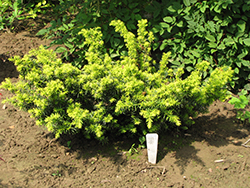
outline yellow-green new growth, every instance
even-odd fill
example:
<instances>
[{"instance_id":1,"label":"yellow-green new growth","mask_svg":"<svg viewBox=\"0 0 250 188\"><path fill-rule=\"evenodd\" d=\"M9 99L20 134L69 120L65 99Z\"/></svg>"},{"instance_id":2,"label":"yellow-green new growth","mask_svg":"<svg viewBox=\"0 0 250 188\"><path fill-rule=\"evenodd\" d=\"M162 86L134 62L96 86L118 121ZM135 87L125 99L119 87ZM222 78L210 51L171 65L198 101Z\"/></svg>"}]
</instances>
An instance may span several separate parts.
<instances>
[{"instance_id":1,"label":"yellow-green new growth","mask_svg":"<svg viewBox=\"0 0 250 188\"><path fill-rule=\"evenodd\" d=\"M117 135L128 132L135 135L139 130L141 134L154 132L171 127L185 125L190 125L194 122L189 117L193 117L201 112L205 112L210 104L217 99L223 100L226 96L225 84L231 79L233 72L230 68L215 69L206 81L202 81L202 75L207 69L210 63L203 61L197 64L194 71L186 78L182 80L183 69L173 70L168 68L168 59L171 53L163 53L161 61L157 62L151 58L151 45L154 38L153 33L146 30L147 20L140 20L138 24L137 37L132 33L128 31L123 22L118 20L110 22L124 39L129 55L123 55L117 60L112 59L105 51L100 28L84 29L78 33L83 35L89 48L86 54L87 65L81 70L56 58L56 54L41 47L37 50L33 50L22 58L16 57L12 59L20 72L20 81L12 84L9 79L2 83L1 87L16 93L13 97L4 101L10 102L19 107L28 110L37 120L37 125L44 125L58 137L65 132L75 133L81 130L86 138L93 136L97 139L104 142L110 133Z\"/></svg>"}]
</instances>

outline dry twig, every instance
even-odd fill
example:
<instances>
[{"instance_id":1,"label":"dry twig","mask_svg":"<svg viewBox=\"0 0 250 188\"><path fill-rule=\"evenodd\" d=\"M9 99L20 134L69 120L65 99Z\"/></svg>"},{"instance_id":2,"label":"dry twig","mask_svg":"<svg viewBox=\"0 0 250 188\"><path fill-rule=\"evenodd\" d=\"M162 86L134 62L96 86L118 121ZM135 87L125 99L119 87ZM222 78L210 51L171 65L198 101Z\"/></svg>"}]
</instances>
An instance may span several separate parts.
<instances>
[{"instance_id":1,"label":"dry twig","mask_svg":"<svg viewBox=\"0 0 250 188\"><path fill-rule=\"evenodd\" d=\"M243 144L242 145L242 146L250 148L250 146L249 145L245 145L249 142L250 142L250 139L249 139Z\"/></svg>"},{"instance_id":2,"label":"dry twig","mask_svg":"<svg viewBox=\"0 0 250 188\"><path fill-rule=\"evenodd\" d=\"M246 162L248 158L246 158L243 163L242 166L241 170L242 172L245 168Z\"/></svg>"}]
</instances>

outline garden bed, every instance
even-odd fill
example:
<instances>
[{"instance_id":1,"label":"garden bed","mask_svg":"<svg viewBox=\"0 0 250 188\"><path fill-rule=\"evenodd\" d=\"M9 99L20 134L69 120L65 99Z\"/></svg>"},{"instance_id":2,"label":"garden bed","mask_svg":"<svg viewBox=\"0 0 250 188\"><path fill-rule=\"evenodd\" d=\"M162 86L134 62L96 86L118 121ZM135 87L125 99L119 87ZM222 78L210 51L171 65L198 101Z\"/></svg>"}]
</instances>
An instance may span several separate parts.
<instances>
[{"instance_id":1,"label":"garden bed","mask_svg":"<svg viewBox=\"0 0 250 188\"><path fill-rule=\"evenodd\" d=\"M250 169L249 149L241 146L249 138L249 125L243 125L235 119L236 112L232 106L226 102L215 101L209 108L209 113L198 116L195 120L195 125L188 131L175 136L169 132L159 134L159 147L157 165L152 165L147 162L146 149L139 149L129 152L132 146L136 141L125 136L118 140L110 141L108 145L100 145L97 141L84 139L81 135L64 135L55 141L54 135L42 127L38 127L28 113L21 111L10 105L0 104L0 157L6 161L0 161L0 187L99 187L230 187L246 187L250 182L249 168ZM31 49L36 48L43 44L49 44L49 42L41 40L29 32L21 31L15 34L11 33L0 33L0 83L8 76L14 82L18 80L18 74L13 63L8 61L9 57L26 54ZM11 94L4 90L0 90L3 95L0 102Z\"/></svg>"}]
</instances>

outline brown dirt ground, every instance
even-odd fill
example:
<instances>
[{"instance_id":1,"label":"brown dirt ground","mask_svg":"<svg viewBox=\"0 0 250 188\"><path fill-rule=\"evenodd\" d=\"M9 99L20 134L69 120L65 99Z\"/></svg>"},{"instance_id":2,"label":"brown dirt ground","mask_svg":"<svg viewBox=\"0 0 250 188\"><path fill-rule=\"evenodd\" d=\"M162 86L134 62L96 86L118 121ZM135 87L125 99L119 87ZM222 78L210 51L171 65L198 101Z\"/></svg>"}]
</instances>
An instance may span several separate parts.
<instances>
[{"instance_id":1,"label":"brown dirt ground","mask_svg":"<svg viewBox=\"0 0 250 188\"><path fill-rule=\"evenodd\" d=\"M81 135L69 136L63 136L57 140L53 139L53 134L49 133L45 128L36 126L34 119L30 118L29 114L8 104L4 110L4 104L0 104L0 155L6 162L0 161L0 188L24 188L35 187L42 188L59 187L63 188L70 187L76 188L85 187L185 187L233 187L248 187L250 183L250 160L248 156L250 149L240 145L249 139L249 125L243 125L236 120L233 106L225 102L216 101L209 109L209 113L201 115L195 119L196 123L187 133L174 136L170 133L160 133L159 138L159 147L157 165L152 165L147 162L146 149L140 149L138 153L130 155L128 151L135 140L124 137L119 141L111 141L108 145L103 146L94 141L82 139ZM17 34L0 32L0 83L9 76L13 82L18 81L18 73L13 63L7 61L9 57L26 54L29 50L49 43L36 37L30 31L19 31ZM3 95L1 101L12 94L4 90L0 90ZM218 164L214 160L224 160Z\"/></svg>"}]
</instances>

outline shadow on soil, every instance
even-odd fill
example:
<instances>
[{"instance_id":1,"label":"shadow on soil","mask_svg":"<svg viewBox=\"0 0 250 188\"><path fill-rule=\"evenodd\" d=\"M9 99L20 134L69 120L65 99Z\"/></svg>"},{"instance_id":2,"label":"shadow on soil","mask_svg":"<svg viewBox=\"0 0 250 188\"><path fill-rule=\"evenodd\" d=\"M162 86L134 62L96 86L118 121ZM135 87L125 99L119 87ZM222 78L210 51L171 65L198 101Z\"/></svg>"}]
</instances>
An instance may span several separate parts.
<instances>
[{"instance_id":1,"label":"shadow on soil","mask_svg":"<svg viewBox=\"0 0 250 188\"><path fill-rule=\"evenodd\" d=\"M0 71L0 83L6 79L4 78L18 78L19 74L17 71L15 66L14 63L9 61L8 58L10 58L6 55L2 54L0 54L0 68L1 66Z\"/></svg>"},{"instance_id":2,"label":"shadow on soil","mask_svg":"<svg viewBox=\"0 0 250 188\"><path fill-rule=\"evenodd\" d=\"M210 146L217 147L229 145L234 140L244 139L244 138L248 137L249 130L249 126L240 124L235 117L235 111L232 106L225 102L225 107L221 110L213 112L213 106L210 107L210 113L199 117L195 119L195 124L186 131L180 132L168 132L168 131L159 133L158 158L158 162L162 160L170 152L174 152L174 156L176 160L176 165L180 167L182 174L185 170L185 166L192 160L201 165L201 166L205 166L204 162L196 154L200 151L191 144L196 141L205 142ZM122 153L127 153L127 155L133 144L135 144L135 148L138 152L133 152L132 156L139 156L142 150L137 148L140 144L137 138L129 138L123 135L119 140L115 139L110 141L107 145L102 145L97 141L83 139L82 134L78 134L74 135L64 135L54 142L56 142L68 148L68 152L77 152L77 159L84 159L88 162L93 162L94 158L98 159L100 157L107 157L114 161L115 163L124 157ZM234 145L241 145L243 142L235 142ZM224 110L232 114L223 115ZM45 136L50 136L53 140L53 133ZM146 152L144 152L144 159L146 155ZM140 156L136 159L139 160ZM123 164L126 163L127 159ZM214 106L216 106L216 102Z\"/></svg>"},{"instance_id":3,"label":"shadow on soil","mask_svg":"<svg viewBox=\"0 0 250 188\"><path fill-rule=\"evenodd\" d=\"M175 151L176 165L180 167L181 173L182 175L185 171L185 168L190 161L193 161L198 164L204 167L205 165L204 161L201 160L197 154L200 150L191 145L195 141L202 143L206 143L210 148L214 147L218 148L224 146L234 143L232 144L239 146L244 143L238 140L242 139L246 141L246 138L249 136L250 128L249 124L244 124L235 118L236 110L232 106L225 102L220 110L216 109L216 111L212 110L216 107L217 103L216 101L210 108L210 113L206 115L201 116L195 119L195 123L187 132L187 133L177 138L170 138L175 146L169 147ZM167 152L163 153L162 157L159 160L163 159ZM160 145L160 148L164 147ZM162 152L162 149L159 150ZM226 112L226 114L222 113Z\"/></svg>"}]
</instances>

